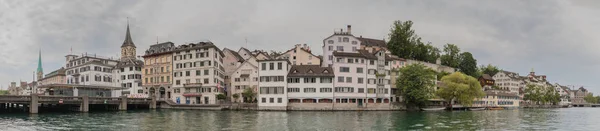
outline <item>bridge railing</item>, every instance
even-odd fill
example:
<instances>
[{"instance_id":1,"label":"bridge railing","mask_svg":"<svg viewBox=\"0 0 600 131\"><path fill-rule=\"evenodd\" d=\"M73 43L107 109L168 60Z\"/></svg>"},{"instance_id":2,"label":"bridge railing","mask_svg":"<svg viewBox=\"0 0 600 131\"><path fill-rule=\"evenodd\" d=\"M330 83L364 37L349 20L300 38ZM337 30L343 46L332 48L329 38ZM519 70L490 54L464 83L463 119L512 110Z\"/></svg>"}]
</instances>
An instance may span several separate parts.
<instances>
[{"instance_id":1,"label":"bridge railing","mask_svg":"<svg viewBox=\"0 0 600 131\"><path fill-rule=\"evenodd\" d=\"M5 100L10 100L25 101L29 101L31 100L31 96L23 95L0 95L0 99Z\"/></svg>"},{"instance_id":2,"label":"bridge railing","mask_svg":"<svg viewBox=\"0 0 600 131\"><path fill-rule=\"evenodd\" d=\"M89 97L89 101L119 101L123 98L118 97Z\"/></svg>"},{"instance_id":3,"label":"bridge railing","mask_svg":"<svg viewBox=\"0 0 600 131\"><path fill-rule=\"evenodd\" d=\"M80 101L84 98L76 96L39 96L39 100L42 101L61 101L59 100L68 101Z\"/></svg>"}]
</instances>

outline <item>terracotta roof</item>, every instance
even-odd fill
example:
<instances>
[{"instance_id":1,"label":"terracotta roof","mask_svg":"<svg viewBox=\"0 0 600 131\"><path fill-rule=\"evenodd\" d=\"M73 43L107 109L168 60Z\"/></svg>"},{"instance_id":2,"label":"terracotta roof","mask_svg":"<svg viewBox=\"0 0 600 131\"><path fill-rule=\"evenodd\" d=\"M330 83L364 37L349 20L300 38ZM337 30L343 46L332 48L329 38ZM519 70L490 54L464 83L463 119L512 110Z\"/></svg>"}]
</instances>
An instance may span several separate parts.
<instances>
[{"instance_id":1,"label":"terracotta roof","mask_svg":"<svg viewBox=\"0 0 600 131\"><path fill-rule=\"evenodd\" d=\"M330 67L322 67L319 65L293 65L290 70L288 74L288 77L334 77L334 72L332 68Z\"/></svg>"},{"instance_id":2,"label":"terracotta roof","mask_svg":"<svg viewBox=\"0 0 600 131\"><path fill-rule=\"evenodd\" d=\"M387 46L384 40L373 39L369 38L365 38L359 37L360 38L356 38L361 41L361 45L368 46L370 47L375 46L380 47L387 48Z\"/></svg>"}]
</instances>

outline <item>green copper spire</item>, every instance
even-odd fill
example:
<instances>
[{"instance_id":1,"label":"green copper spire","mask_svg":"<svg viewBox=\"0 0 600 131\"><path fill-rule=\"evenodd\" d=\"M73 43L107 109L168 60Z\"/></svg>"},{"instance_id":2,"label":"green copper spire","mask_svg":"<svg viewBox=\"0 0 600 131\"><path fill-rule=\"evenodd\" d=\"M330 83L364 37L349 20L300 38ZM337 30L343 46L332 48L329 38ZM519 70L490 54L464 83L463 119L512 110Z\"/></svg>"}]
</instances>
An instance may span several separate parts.
<instances>
[{"instance_id":1,"label":"green copper spire","mask_svg":"<svg viewBox=\"0 0 600 131\"><path fill-rule=\"evenodd\" d=\"M43 72L42 63L41 52L41 48L39 51L39 56L38 65L37 72Z\"/></svg>"}]
</instances>

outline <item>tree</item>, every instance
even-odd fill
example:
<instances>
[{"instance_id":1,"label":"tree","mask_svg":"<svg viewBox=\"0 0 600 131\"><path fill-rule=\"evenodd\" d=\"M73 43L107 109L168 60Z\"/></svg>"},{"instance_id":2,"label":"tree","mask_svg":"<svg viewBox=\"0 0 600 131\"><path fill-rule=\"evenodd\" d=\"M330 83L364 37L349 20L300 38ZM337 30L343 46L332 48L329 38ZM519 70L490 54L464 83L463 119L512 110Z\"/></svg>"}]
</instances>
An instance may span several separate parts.
<instances>
[{"instance_id":1,"label":"tree","mask_svg":"<svg viewBox=\"0 0 600 131\"><path fill-rule=\"evenodd\" d=\"M540 87L532 84L528 84L527 86L526 84L526 89L524 90L525 94L523 99L526 100L533 102L534 104L538 104L538 102L542 101L542 92Z\"/></svg>"},{"instance_id":2,"label":"tree","mask_svg":"<svg viewBox=\"0 0 600 131\"><path fill-rule=\"evenodd\" d=\"M475 60L470 52L464 52L460 54L460 59L459 70L467 75L474 77L479 77L478 73L477 64L477 60Z\"/></svg>"},{"instance_id":3,"label":"tree","mask_svg":"<svg viewBox=\"0 0 600 131\"><path fill-rule=\"evenodd\" d=\"M589 103L596 104L594 103L598 103L598 99L595 98L592 93L588 93L590 94L587 94L584 98L585 101Z\"/></svg>"},{"instance_id":4,"label":"tree","mask_svg":"<svg viewBox=\"0 0 600 131\"><path fill-rule=\"evenodd\" d=\"M483 97L485 94L483 91L479 82L476 78L466 75L460 72L455 72L442 78L443 87L436 91L436 95L449 102L456 101L464 106L471 106L474 100L474 99Z\"/></svg>"},{"instance_id":5,"label":"tree","mask_svg":"<svg viewBox=\"0 0 600 131\"><path fill-rule=\"evenodd\" d=\"M255 91L254 93L254 88L246 88L242 93L242 97L244 97L244 102L248 103L252 103L256 95Z\"/></svg>"},{"instance_id":6,"label":"tree","mask_svg":"<svg viewBox=\"0 0 600 131\"><path fill-rule=\"evenodd\" d=\"M392 53L392 54L397 56L401 58L414 58L412 53L413 49L416 45L416 43L417 39L421 39L415 35L415 31L411 28L413 23L412 21L395 21L391 27L389 37L390 39L388 43L387 42L388 48Z\"/></svg>"},{"instance_id":7,"label":"tree","mask_svg":"<svg viewBox=\"0 0 600 131\"><path fill-rule=\"evenodd\" d=\"M218 100L225 100L226 98L227 97L223 94L217 94L216 97Z\"/></svg>"},{"instance_id":8,"label":"tree","mask_svg":"<svg viewBox=\"0 0 600 131\"><path fill-rule=\"evenodd\" d=\"M550 103L554 105L558 104L560 101L560 94L557 92L556 92L555 88L549 87L549 89L548 87L544 93L543 98L543 103Z\"/></svg>"},{"instance_id":9,"label":"tree","mask_svg":"<svg viewBox=\"0 0 600 131\"><path fill-rule=\"evenodd\" d=\"M237 94L233 94L232 97L234 98L234 102L238 102L237 101L239 97L239 93L235 93Z\"/></svg>"},{"instance_id":10,"label":"tree","mask_svg":"<svg viewBox=\"0 0 600 131\"><path fill-rule=\"evenodd\" d=\"M440 50L436 47L435 47L429 43L426 46L427 51L427 55L424 61L431 63L436 63L437 59L440 58Z\"/></svg>"},{"instance_id":11,"label":"tree","mask_svg":"<svg viewBox=\"0 0 600 131\"><path fill-rule=\"evenodd\" d=\"M479 68L479 72L480 70L481 74L487 74L491 76L493 76L500 71L499 68L490 64L486 65L488 66L481 65Z\"/></svg>"},{"instance_id":12,"label":"tree","mask_svg":"<svg viewBox=\"0 0 600 131\"><path fill-rule=\"evenodd\" d=\"M426 106L429 99L433 98L434 92L434 87L436 86L435 79L435 72L432 70L421 64L412 64L400 69L401 74L397 79L396 89L400 89L395 93L403 97L406 106L410 109L420 108Z\"/></svg>"},{"instance_id":13,"label":"tree","mask_svg":"<svg viewBox=\"0 0 600 131\"><path fill-rule=\"evenodd\" d=\"M437 80L439 81L440 80L445 76L449 75L450 73L442 71L441 72L437 72L436 76L437 74Z\"/></svg>"},{"instance_id":14,"label":"tree","mask_svg":"<svg viewBox=\"0 0 600 131\"><path fill-rule=\"evenodd\" d=\"M458 68L458 66L460 62L460 50L456 45L452 44L445 44L444 47L443 52L444 50L444 55L441 56L441 64L444 65L455 68Z\"/></svg>"}]
</instances>

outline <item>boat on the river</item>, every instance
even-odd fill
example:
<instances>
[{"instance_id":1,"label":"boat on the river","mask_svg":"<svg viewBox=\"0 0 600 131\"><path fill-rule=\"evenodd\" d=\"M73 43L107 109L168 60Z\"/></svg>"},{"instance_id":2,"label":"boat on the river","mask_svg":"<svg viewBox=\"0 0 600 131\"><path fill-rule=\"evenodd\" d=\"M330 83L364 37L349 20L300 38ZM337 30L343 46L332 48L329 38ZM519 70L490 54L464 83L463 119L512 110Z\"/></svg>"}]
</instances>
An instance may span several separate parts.
<instances>
[{"instance_id":1,"label":"boat on the river","mask_svg":"<svg viewBox=\"0 0 600 131\"><path fill-rule=\"evenodd\" d=\"M484 110L486 109L482 107L480 108L469 108L470 111L477 111Z\"/></svg>"},{"instance_id":2,"label":"boat on the river","mask_svg":"<svg viewBox=\"0 0 600 131\"><path fill-rule=\"evenodd\" d=\"M488 107L488 110L504 110L504 108L502 107Z\"/></svg>"},{"instance_id":3,"label":"boat on the river","mask_svg":"<svg viewBox=\"0 0 600 131\"><path fill-rule=\"evenodd\" d=\"M422 111L441 111L446 109L446 107L432 107L428 108L421 108Z\"/></svg>"}]
</instances>

